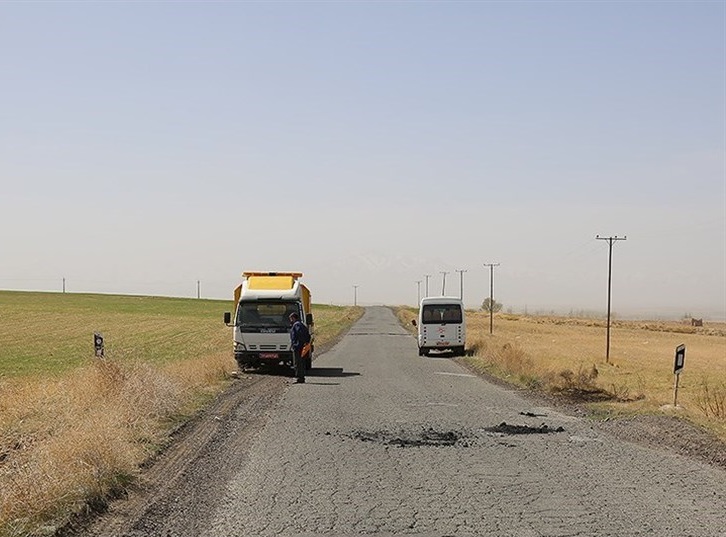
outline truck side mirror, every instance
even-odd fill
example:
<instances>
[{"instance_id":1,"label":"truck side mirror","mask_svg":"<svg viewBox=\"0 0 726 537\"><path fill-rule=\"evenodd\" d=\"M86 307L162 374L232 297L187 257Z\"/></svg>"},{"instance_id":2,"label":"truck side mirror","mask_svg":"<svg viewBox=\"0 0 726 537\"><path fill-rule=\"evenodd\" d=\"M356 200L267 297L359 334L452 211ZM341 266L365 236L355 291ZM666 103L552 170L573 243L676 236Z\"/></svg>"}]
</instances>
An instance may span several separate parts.
<instances>
[{"instance_id":1,"label":"truck side mirror","mask_svg":"<svg viewBox=\"0 0 726 537\"><path fill-rule=\"evenodd\" d=\"M231 321L231 313L229 312L225 312L224 315L224 322L226 325L230 325Z\"/></svg>"},{"instance_id":2,"label":"truck side mirror","mask_svg":"<svg viewBox=\"0 0 726 537\"><path fill-rule=\"evenodd\" d=\"M310 326L314 324L313 315L312 313L307 313L306 316L306 323L309 327Z\"/></svg>"},{"instance_id":3,"label":"truck side mirror","mask_svg":"<svg viewBox=\"0 0 726 537\"><path fill-rule=\"evenodd\" d=\"M413 318L411 322L414 327L418 326L417 325L417 321L414 319Z\"/></svg>"}]
</instances>

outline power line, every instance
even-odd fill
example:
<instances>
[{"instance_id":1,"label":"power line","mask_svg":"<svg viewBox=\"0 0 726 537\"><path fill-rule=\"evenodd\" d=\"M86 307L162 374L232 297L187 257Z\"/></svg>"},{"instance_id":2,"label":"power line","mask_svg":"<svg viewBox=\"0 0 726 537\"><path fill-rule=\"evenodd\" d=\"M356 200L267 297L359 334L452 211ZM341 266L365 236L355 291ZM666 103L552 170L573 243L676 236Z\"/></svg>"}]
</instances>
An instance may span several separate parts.
<instances>
[{"instance_id":1,"label":"power line","mask_svg":"<svg viewBox=\"0 0 726 537\"><path fill-rule=\"evenodd\" d=\"M589 242L592 239L587 239L587 241L580 244L571 250L561 255L562 258L572 258L576 260L585 257L590 256L595 250L596 246Z\"/></svg>"}]
</instances>

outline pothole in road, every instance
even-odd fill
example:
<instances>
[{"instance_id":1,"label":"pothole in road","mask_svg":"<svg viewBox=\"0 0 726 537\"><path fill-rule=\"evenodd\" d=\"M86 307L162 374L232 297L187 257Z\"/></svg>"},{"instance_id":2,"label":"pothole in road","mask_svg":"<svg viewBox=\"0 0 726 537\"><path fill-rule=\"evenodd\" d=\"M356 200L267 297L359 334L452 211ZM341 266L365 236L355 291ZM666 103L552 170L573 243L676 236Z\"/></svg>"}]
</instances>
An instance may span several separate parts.
<instances>
[{"instance_id":1,"label":"pothole in road","mask_svg":"<svg viewBox=\"0 0 726 537\"><path fill-rule=\"evenodd\" d=\"M365 442L374 442L389 446L395 446L404 448L409 447L414 447L431 446L435 447L446 446L453 446L459 443L464 447L468 447L468 443L462 441L464 434L453 431L438 431L432 428L428 428L417 432L411 433L402 431L395 433L384 431L377 431L373 432L359 431L354 432L350 436L355 439Z\"/></svg>"},{"instance_id":2,"label":"pothole in road","mask_svg":"<svg viewBox=\"0 0 726 537\"><path fill-rule=\"evenodd\" d=\"M437 430L433 428L423 428L417 431L402 431L395 432L382 430L376 431L354 431L354 432L342 435L362 442L370 442L387 446L394 446L403 448L416 447L447 447L454 446L467 448L477 444L480 436L475 433L450 430ZM490 436L496 436L549 434L565 432L563 427L550 427L544 423L539 426L516 425L503 422L496 426L484 428L479 430L485 432Z\"/></svg>"},{"instance_id":3,"label":"pothole in road","mask_svg":"<svg viewBox=\"0 0 726 537\"><path fill-rule=\"evenodd\" d=\"M554 428L550 428L548 425L544 424L535 427L524 425L516 425L508 424L504 422L496 426L485 428L484 430L491 433L496 433L504 435L518 435L541 434L547 434L564 432L564 428L560 427Z\"/></svg>"}]
</instances>

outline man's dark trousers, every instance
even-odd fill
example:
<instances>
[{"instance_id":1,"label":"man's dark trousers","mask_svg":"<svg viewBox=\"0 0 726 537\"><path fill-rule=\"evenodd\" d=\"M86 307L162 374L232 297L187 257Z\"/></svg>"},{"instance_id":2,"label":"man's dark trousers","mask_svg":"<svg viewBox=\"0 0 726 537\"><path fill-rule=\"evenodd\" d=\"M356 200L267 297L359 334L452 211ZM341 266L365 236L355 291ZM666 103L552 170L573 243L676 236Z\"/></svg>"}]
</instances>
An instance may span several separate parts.
<instances>
[{"instance_id":1,"label":"man's dark trousers","mask_svg":"<svg viewBox=\"0 0 726 537\"><path fill-rule=\"evenodd\" d=\"M302 349L293 349L294 357L293 363L295 371L295 375L298 383L305 383L305 361L301 354Z\"/></svg>"}]
</instances>

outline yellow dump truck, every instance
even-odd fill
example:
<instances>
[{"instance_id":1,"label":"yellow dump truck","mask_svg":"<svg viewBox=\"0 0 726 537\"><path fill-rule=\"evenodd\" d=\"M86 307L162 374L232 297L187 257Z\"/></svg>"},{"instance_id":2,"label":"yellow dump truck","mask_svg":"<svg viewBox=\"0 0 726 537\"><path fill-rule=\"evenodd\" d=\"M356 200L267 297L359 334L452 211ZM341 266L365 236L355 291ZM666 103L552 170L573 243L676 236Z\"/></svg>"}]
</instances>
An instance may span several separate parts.
<instances>
[{"instance_id":1,"label":"yellow dump truck","mask_svg":"<svg viewBox=\"0 0 726 537\"><path fill-rule=\"evenodd\" d=\"M314 352L313 315L311 309L311 292L300 280L304 274L297 272L253 272L242 272L243 281L234 289L234 313L228 311L224 315L224 322L233 329L233 340L234 358L241 369L264 366L283 365L293 368L293 355L289 334L290 328L289 317L291 313L297 313L310 330ZM313 351L306 356L306 370L312 367Z\"/></svg>"}]
</instances>

